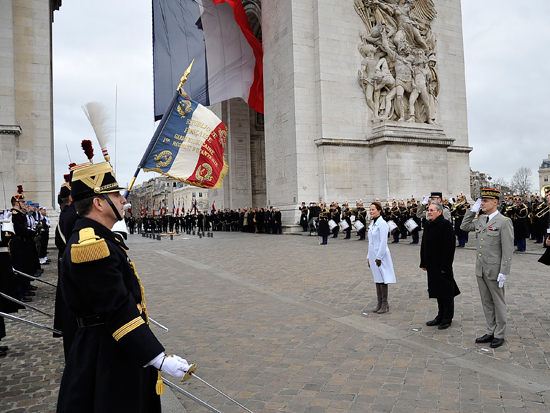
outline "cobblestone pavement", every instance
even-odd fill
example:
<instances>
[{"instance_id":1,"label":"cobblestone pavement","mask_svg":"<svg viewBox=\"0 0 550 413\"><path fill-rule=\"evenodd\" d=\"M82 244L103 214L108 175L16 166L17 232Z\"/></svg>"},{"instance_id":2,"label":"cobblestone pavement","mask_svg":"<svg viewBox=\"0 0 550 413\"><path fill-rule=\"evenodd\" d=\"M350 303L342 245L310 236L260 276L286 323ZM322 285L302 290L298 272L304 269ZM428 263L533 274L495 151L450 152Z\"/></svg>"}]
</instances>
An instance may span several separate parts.
<instances>
[{"instance_id":1,"label":"cobblestone pavement","mask_svg":"<svg viewBox=\"0 0 550 413\"><path fill-rule=\"evenodd\" d=\"M438 304L427 297L425 274L419 268L419 247L407 241L390 245L398 282L389 288L390 313L379 315L362 313L375 305L374 283L365 261L367 243L330 237L328 246L319 246L317 238L308 236L225 233L216 232L213 238L185 235L159 241L135 235L129 237L130 254L144 283L149 314L170 329L169 333L152 327L167 350L198 364L197 374L255 412L545 412L550 410L550 336L550 269L536 262L542 249L529 241L528 248L536 253L516 253L506 287L509 321L505 345L495 350L474 343L474 338L483 334L485 323L474 273L475 251L471 248L457 250L454 267L456 280L463 293L455 299L455 320L447 331L425 326L425 322L435 316ZM47 332L7 321L8 336L0 343L11 346L7 358L0 359L0 412L53 412L63 366L61 343ZM193 379L180 386L226 413L243 411L198 381ZM40 286L34 305L47 311L53 311L54 288ZM194 402L178 395L183 406L190 412L207 411ZM35 321L51 325L47 317L25 310L19 314ZM55 281L54 267L49 266L43 278Z\"/></svg>"}]
</instances>

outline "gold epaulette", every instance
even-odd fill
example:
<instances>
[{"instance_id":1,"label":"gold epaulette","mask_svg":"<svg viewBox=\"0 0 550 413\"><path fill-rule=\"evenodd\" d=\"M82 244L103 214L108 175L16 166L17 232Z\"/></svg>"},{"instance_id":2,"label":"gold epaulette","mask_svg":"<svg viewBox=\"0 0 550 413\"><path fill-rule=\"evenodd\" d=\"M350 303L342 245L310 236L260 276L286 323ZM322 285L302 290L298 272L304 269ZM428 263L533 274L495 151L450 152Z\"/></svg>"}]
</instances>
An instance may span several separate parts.
<instances>
[{"instance_id":1,"label":"gold epaulette","mask_svg":"<svg viewBox=\"0 0 550 413\"><path fill-rule=\"evenodd\" d=\"M96 236L93 228L85 228L79 231L79 239L78 244L73 244L71 248L71 259L73 263L80 263L89 262L105 258L110 255L109 249L105 240Z\"/></svg>"}]
</instances>

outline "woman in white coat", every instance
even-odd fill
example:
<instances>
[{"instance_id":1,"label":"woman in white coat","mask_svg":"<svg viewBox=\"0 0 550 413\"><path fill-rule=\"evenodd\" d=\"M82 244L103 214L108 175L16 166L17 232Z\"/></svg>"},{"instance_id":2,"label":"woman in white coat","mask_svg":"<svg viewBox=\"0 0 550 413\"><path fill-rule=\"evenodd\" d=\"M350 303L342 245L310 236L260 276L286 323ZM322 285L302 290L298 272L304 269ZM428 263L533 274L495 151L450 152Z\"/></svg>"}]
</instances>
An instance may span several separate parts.
<instances>
[{"instance_id":1,"label":"woman in white coat","mask_svg":"<svg viewBox=\"0 0 550 413\"><path fill-rule=\"evenodd\" d=\"M380 202L376 201L370 205L370 210L371 222L368 229L368 240L369 244L368 248L367 261L373 275L376 286L378 302L376 308L372 311L381 314L389 311L388 298L388 284L395 283L396 279L390 252L387 243L389 229L387 224L381 216L382 207Z\"/></svg>"}]
</instances>

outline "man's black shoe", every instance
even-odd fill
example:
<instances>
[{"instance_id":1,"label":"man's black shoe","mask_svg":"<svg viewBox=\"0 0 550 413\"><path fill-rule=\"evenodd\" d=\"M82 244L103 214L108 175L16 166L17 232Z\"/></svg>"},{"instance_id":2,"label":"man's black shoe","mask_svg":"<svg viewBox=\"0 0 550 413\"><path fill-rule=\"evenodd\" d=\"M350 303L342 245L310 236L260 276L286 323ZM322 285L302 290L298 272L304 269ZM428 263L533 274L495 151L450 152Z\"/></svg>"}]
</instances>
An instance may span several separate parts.
<instances>
[{"instance_id":1,"label":"man's black shoe","mask_svg":"<svg viewBox=\"0 0 550 413\"><path fill-rule=\"evenodd\" d=\"M485 334L484 336L477 338L476 338L475 342L478 343L485 343L492 342L494 338L494 336L493 335Z\"/></svg>"},{"instance_id":2,"label":"man's black shoe","mask_svg":"<svg viewBox=\"0 0 550 413\"><path fill-rule=\"evenodd\" d=\"M449 323L440 324L438 327L439 330L443 330L449 328L451 325L450 321Z\"/></svg>"},{"instance_id":3,"label":"man's black shoe","mask_svg":"<svg viewBox=\"0 0 550 413\"><path fill-rule=\"evenodd\" d=\"M32 291L34 291L38 289L38 287L33 285L30 285L29 289Z\"/></svg>"},{"instance_id":4,"label":"man's black shoe","mask_svg":"<svg viewBox=\"0 0 550 413\"><path fill-rule=\"evenodd\" d=\"M7 347L9 346L0 346L0 351L6 352L9 348Z\"/></svg>"},{"instance_id":5,"label":"man's black shoe","mask_svg":"<svg viewBox=\"0 0 550 413\"><path fill-rule=\"evenodd\" d=\"M503 345L505 340L502 338L494 338L491 342L490 347L493 348L497 348Z\"/></svg>"},{"instance_id":6,"label":"man's black shoe","mask_svg":"<svg viewBox=\"0 0 550 413\"><path fill-rule=\"evenodd\" d=\"M0 351L0 358L6 357L7 355L8 354L4 351Z\"/></svg>"},{"instance_id":7,"label":"man's black shoe","mask_svg":"<svg viewBox=\"0 0 550 413\"><path fill-rule=\"evenodd\" d=\"M426 323L427 326L437 326L441 324L441 320L440 320L436 318L427 322Z\"/></svg>"},{"instance_id":8,"label":"man's black shoe","mask_svg":"<svg viewBox=\"0 0 550 413\"><path fill-rule=\"evenodd\" d=\"M32 291L28 291L22 294L25 296L35 296L36 294L36 293Z\"/></svg>"},{"instance_id":9,"label":"man's black shoe","mask_svg":"<svg viewBox=\"0 0 550 413\"><path fill-rule=\"evenodd\" d=\"M28 297L24 296L20 298L20 301L23 302L32 302L32 299Z\"/></svg>"}]
</instances>

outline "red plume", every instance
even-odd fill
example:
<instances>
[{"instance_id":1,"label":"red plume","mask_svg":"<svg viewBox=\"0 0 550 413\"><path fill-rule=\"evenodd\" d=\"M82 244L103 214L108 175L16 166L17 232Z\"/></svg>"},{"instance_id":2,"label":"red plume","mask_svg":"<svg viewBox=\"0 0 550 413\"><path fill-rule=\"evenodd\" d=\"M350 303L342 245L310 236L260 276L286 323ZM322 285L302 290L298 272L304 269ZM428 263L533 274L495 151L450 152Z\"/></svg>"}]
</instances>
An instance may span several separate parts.
<instances>
[{"instance_id":1,"label":"red plume","mask_svg":"<svg viewBox=\"0 0 550 413\"><path fill-rule=\"evenodd\" d=\"M69 166L69 170L70 170L78 164L74 163L70 163Z\"/></svg>"},{"instance_id":2,"label":"red plume","mask_svg":"<svg viewBox=\"0 0 550 413\"><path fill-rule=\"evenodd\" d=\"M17 188L17 192L18 194L22 194L23 193L23 189L22 185L18 185Z\"/></svg>"},{"instance_id":3,"label":"red plume","mask_svg":"<svg viewBox=\"0 0 550 413\"><path fill-rule=\"evenodd\" d=\"M64 174L64 178L65 182L69 183L70 181L70 174Z\"/></svg>"},{"instance_id":4,"label":"red plume","mask_svg":"<svg viewBox=\"0 0 550 413\"><path fill-rule=\"evenodd\" d=\"M83 148L85 154L90 161L91 162L93 158L94 154L92 144L93 143L89 140L84 140L81 142L82 150Z\"/></svg>"}]
</instances>

